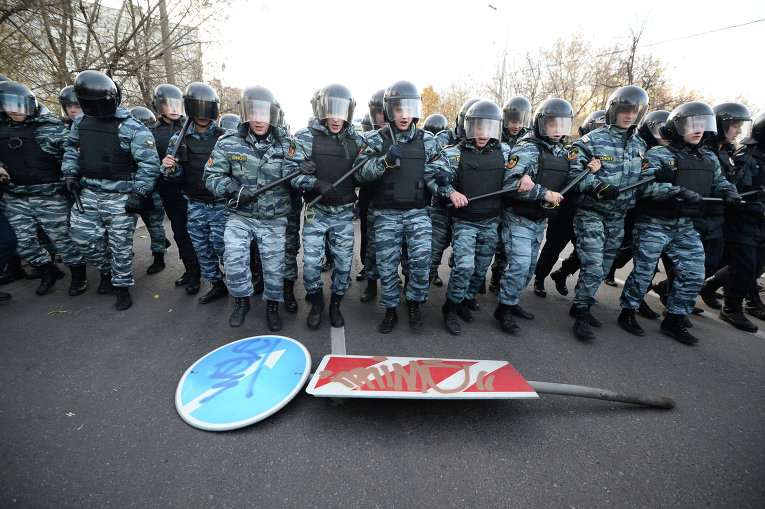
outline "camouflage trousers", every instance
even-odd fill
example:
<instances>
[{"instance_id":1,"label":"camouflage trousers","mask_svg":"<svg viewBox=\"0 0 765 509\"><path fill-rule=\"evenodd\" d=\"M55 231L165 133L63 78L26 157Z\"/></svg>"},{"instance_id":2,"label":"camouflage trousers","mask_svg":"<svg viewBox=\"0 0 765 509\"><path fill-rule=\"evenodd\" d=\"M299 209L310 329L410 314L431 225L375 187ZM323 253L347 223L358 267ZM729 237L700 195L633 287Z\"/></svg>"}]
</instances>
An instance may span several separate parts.
<instances>
[{"instance_id":1,"label":"camouflage trousers","mask_svg":"<svg viewBox=\"0 0 765 509\"><path fill-rule=\"evenodd\" d=\"M494 273L498 272L503 273L507 266L508 262L504 245L504 241L500 240L495 251L493 261L491 265L492 271ZM499 238L502 239L503 237L502 233L503 229L502 223L500 221L499 230Z\"/></svg>"},{"instance_id":2,"label":"camouflage trousers","mask_svg":"<svg viewBox=\"0 0 765 509\"><path fill-rule=\"evenodd\" d=\"M457 303L474 298L485 279L486 272L491 262L498 240L498 230L499 218L493 218L481 221L471 221L455 218L452 225L452 245L454 260L454 264L449 278L447 290L447 298L453 302Z\"/></svg>"},{"instance_id":3,"label":"camouflage trousers","mask_svg":"<svg viewBox=\"0 0 765 509\"><path fill-rule=\"evenodd\" d=\"M103 273L111 273L111 284L116 287L129 287L134 285L133 270L133 239L137 221L137 215L124 212L128 194L107 192L84 188L80 196L84 211L80 213L75 208L71 208L70 225L70 234L88 264L95 266Z\"/></svg>"},{"instance_id":4,"label":"camouflage trousers","mask_svg":"<svg viewBox=\"0 0 765 509\"><path fill-rule=\"evenodd\" d=\"M333 294L343 295L350 284L350 274L353 258L354 229L353 222L353 207L350 205L336 212L328 212L320 208L314 207L306 208L303 225L303 276L306 293L314 293L323 289L323 284L321 276L322 260L325 255L325 236L328 235L330 251L326 256L332 256L332 283L331 290Z\"/></svg>"},{"instance_id":5,"label":"camouflage trousers","mask_svg":"<svg viewBox=\"0 0 765 509\"><path fill-rule=\"evenodd\" d=\"M300 208L296 209L293 208L287 217L285 237L285 245L284 249L285 255L283 274L285 280L296 281L298 277L297 260L297 256L300 249Z\"/></svg>"},{"instance_id":6,"label":"camouflage trousers","mask_svg":"<svg viewBox=\"0 0 765 509\"><path fill-rule=\"evenodd\" d=\"M225 229L224 238L224 260L227 287L232 297L246 297L253 294L252 278L250 264L250 245L252 240L256 241L260 253L264 282L263 300L283 302L283 295L285 259L285 234L287 222L287 217L266 220L256 219L230 213Z\"/></svg>"},{"instance_id":7,"label":"camouflage trousers","mask_svg":"<svg viewBox=\"0 0 765 509\"><path fill-rule=\"evenodd\" d=\"M428 281L431 253L432 228L428 210L424 209L398 210L384 209L375 211L374 229L375 235L374 247L376 251L377 265L381 281L381 304L387 308L396 308L400 302L398 268L401 258L401 243L406 242L408 257L408 282L405 293L408 301L424 302L427 298L429 285Z\"/></svg>"},{"instance_id":8,"label":"camouflage trousers","mask_svg":"<svg viewBox=\"0 0 765 509\"><path fill-rule=\"evenodd\" d=\"M228 216L228 212L223 202L207 203L189 199L187 213L187 230L197 256L202 277L208 281L215 282L224 279L221 267L224 255L224 233Z\"/></svg>"},{"instance_id":9,"label":"camouflage trousers","mask_svg":"<svg viewBox=\"0 0 765 509\"><path fill-rule=\"evenodd\" d=\"M574 217L574 222L576 249L581 265L578 279L575 290L574 305L579 308L588 308L595 303L595 296L604 278L608 272L621 245L624 234L624 217L620 215L612 218L607 218L598 213L583 209L578 209Z\"/></svg>"},{"instance_id":10,"label":"camouflage trousers","mask_svg":"<svg viewBox=\"0 0 765 509\"><path fill-rule=\"evenodd\" d=\"M501 233L508 263L501 280L499 299L501 304L510 305L518 305L521 294L529 283L535 271L538 254L544 235L546 220L534 220L518 215L507 209L503 214Z\"/></svg>"},{"instance_id":11,"label":"camouflage trousers","mask_svg":"<svg viewBox=\"0 0 765 509\"><path fill-rule=\"evenodd\" d=\"M150 249L153 254L164 254L167 249L167 240L164 225L165 212L162 205L162 201L158 192L153 192L151 196L153 203L153 210L145 213L141 213L141 218L146 226L150 237Z\"/></svg>"},{"instance_id":12,"label":"camouflage trousers","mask_svg":"<svg viewBox=\"0 0 765 509\"><path fill-rule=\"evenodd\" d=\"M436 275L439 267L441 265L443 253L452 239L452 218L446 207L439 204L434 206L429 207L428 211L431 219L432 227L432 239L431 256L430 275Z\"/></svg>"},{"instance_id":13,"label":"camouflage trousers","mask_svg":"<svg viewBox=\"0 0 765 509\"><path fill-rule=\"evenodd\" d=\"M622 308L637 309L649 288L655 272L656 265L662 253L666 253L673 265L674 279L667 301L666 309L671 314L687 315L692 312L697 297L704 282L705 268L704 250L699 234L691 223L668 225L640 222L636 222L633 231L633 242L634 264L633 269L625 283L620 300Z\"/></svg>"},{"instance_id":14,"label":"camouflage trousers","mask_svg":"<svg viewBox=\"0 0 765 509\"><path fill-rule=\"evenodd\" d=\"M39 226L52 242L55 251L66 265L78 265L84 263L83 257L70 236L69 219L70 202L63 195L43 196L30 195L32 196L6 194L3 199L5 203L5 214L17 237L17 252L19 256L32 266L37 267L53 261L48 251L40 242L37 230Z\"/></svg>"}]
</instances>

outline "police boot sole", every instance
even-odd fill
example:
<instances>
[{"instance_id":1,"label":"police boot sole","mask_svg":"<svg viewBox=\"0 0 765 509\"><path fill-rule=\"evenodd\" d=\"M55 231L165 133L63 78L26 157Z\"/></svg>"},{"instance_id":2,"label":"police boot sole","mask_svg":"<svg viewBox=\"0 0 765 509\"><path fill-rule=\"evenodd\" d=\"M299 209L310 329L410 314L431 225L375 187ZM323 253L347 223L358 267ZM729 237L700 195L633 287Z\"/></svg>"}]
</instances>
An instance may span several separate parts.
<instances>
[{"instance_id":1,"label":"police boot sole","mask_svg":"<svg viewBox=\"0 0 765 509\"><path fill-rule=\"evenodd\" d=\"M691 346L698 343L698 339L688 333L684 334L679 333L661 326L660 330L662 333L681 343Z\"/></svg>"},{"instance_id":2,"label":"police boot sole","mask_svg":"<svg viewBox=\"0 0 765 509\"><path fill-rule=\"evenodd\" d=\"M228 295L227 291L211 290L205 294L198 299L199 304L205 305L210 303L224 298Z\"/></svg>"},{"instance_id":3,"label":"police boot sole","mask_svg":"<svg viewBox=\"0 0 765 509\"><path fill-rule=\"evenodd\" d=\"M68 290L68 295L74 297L82 294L86 292L88 287L87 281L84 281L77 284L73 283L71 284Z\"/></svg>"},{"instance_id":4,"label":"police boot sole","mask_svg":"<svg viewBox=\"0 0 765 509\"><path fill-rule=\"evenodd\" d=\"M459 321L456 316L450 316L445 318L444 322L446 330L451 334L455 336L461 335L462 330Z\"/></svg>"}]
</instances>

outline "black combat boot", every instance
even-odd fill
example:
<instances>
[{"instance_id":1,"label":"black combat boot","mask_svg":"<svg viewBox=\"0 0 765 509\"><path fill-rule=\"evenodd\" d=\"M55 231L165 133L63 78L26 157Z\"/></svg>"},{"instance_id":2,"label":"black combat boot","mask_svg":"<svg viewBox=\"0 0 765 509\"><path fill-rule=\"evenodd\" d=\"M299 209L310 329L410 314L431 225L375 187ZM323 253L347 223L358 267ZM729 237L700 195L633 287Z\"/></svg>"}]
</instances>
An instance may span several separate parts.
<instances>
[{"instance_id":1,"label":"black combat boot","mask_svg":"<svg viewBox=\"0 0 765 509\"><path fill-rule=\"evenodd\" d=\"M294 295L294 281L284 280L283 287L283 294L285 309L287 312L292 314L296 313L298 309L298 305Z\"/></svg>"},{"instance_id":2,"label":"black combat boot","mask_svg":"<svg viewBox=\"0 0 765 509\"><path fill-rule=\"evenodd\" d=\"M583 341L588 341L593 340L595 336L591 329L590 319L591 315L587 308L575 308L574 314L575 316L575 322L573 328L573 332L576 338Z\"/></svg>"},{"instance_id":3,"label":"black combat boot","mask_svg":"<svg viewBox=\"0 0 765 509\"><path fill-rule=\"evenodd\" d=\"M199 298L198 301L201 304L207 304L224 297L228 294L227 288L222 280L212 281L210 290Z\"/></svg>"},{"instance_id":4,"label":"black combat boot","mask_svg":"<svg viewBox=\"0 0 765 509\"><path fill-rule=\"evenodd\" d=\"M597 318L587 309L586 317L588 324L592 327L598 328L602 327L602 322ZM569 310L569 314L572 318L576 318L576 310L577 310L576 306L573 302Z\"/></svg>"},{"instance_id":5,"label":"black combat boot","mask_svg":"<svg viewBox=\"0 0 765 509\"><path fill-rule=\"evenodd\" d=\"M116 287L114 291L116 295L115 309L118 311L122 311L126 310L132 306L132 300L129 291L129 287Z\"/></svg>"},{"instance_id":6,"label":"black combat boot","mask_svg":"<svg viewBox=\"0 0 765 509\"><path fill-rule=\"evenodd\" d=\"M755 292L747 301L744 309L746 313L752 316L761 320L765 320L765 305L762 301L759 295L759 292Z\"/></svg>"},{"instance_id":7,"label":"black combat boot","mask_svg":"<svg viewBox=\"0 0 765 509\"><path fill-rule=\"evenodd\" d=\"M356 277L356 281L361 281L366 280L366 270L363 266L361 270Z\"/></svg>"},{"instance_id":8,"label":"black combat boot","mask_svg":"<svg viewBox=\"0 0 765 509\"><path fill-rule=\"evenodd\" d=\"M618 318L618 323L623 329L631 334L638 336L644 336L645 332L636 319L635 309L623 308Z\"/></svg>"},{"instance_id":9,"label":"black combat boot","mask_svg":"<svg viewBox=\"0 0 765 509\"><path fill-rule=\"evenodd\" d=\"M308 294L308 299L311 304L311 308L307 317L307 325L310 329L314 330L318 329L321 325L323 309L324 309L323 292L319 289L318 291Z\"/></svg>"},{"instance_id":10,"label":"black combat boot","mask_svg":"<svg viewBox=\"0 0 765 509\"><path fill-rule=\"evenodd\" d=\"M229 325L232 327L240 327L244 323L246 314L250 311L250 296L246 297L234 297L234 306L229 319Z\"/></svg>"},{"instance_id":11,"label":"black combat boot","mask_svg":"<svg viewBox=\"0 0 765 509\"><path fill-rule=\"evenodd\" d=\"M472 315L471 309L467 305L466 300L464 300L458 304L457 303L456 312L457 316L467 323L471 323L474 319Z\"/></svg>"},{"instance_id":12,"label":"black combat boot","mask_svg":"<svg viewBox=\"0 0 765 509\"><path fill-rule=\"evenodd\" d=\"M545 287L544 279L539 278L535 278L533 285L533 290L534 294L542 298L546 298L547 294Z\"/></svg>"},{"instance_id":13,"label":"black combat boot","mask_svg":"<svg viewBox=\"0 0 765 509\"><path fill-rule=\"evenodd\" d=\"M173 283L178 287L183 286L185 287L188 283L191 278L191 267L195 267L195 264L187 264L184 260L184 273Z\"/></svg>"},{"instance_id":14,"label":"black combat boot","mask_svg":"<svg viewBox=\"0 0 765 509\"><path fill-rule=\"evenodd\" d=\"M185 290L188 295L194 295L198 293L201 287L201 277L200 268L197 264L189 267L188 271L190 275L189 279L185 287Z\"/></svg>"},{"instance_id":15,"label":"black combat boot","mask_svg":"<svg viewBox=\"0 0 765 509\"><path fill-rule=\"evenodd\" d=\"M0 303L7 303L11 300L12 296L10 293L4 292L0 292Z\"/></svg>"},{"instance_id":16,"label":"black combat boot","mask_svg":"<svg viewBox=\"0 0 765 509\"><path fill-rule=\"evenodd\" d=\"M8 261L5 270L0 277L0 285L3 285L11 283L17 280L28 278L28 273L23 269L20 257L16 256L11 256Z\"/></svg>"},{"instance_id":17,"label":"black combat boot","mask_svg":"<svg viewBox=\"0 0 765 509\"><path fill-rule=\"evenodd\" d=\"M445 326L448 332L453 335L461 335L461 325L456 311L459 304L447 299L442 307L442 311Z\"/></svg>"},{"instance_id":18,"label":"black combat boot","mask_svg":"<svg viewBox=\"0 0 765 509\"><path fill-rule=\"evenodd\" d=\"M266 307L266 315L267 323L268 327L271 332L276 332L281 330L282 326L282 322L278 312L278 301L268 300Z\"/></svg>"},{"instance_id":19,"label":"black combat boot","mask_svg":"<svg viewBox=\"0 0 765 509\"><path fill-rule=\"evenodd\" d=\"M643 300L642 300L638 309L637 313L641 316L648 319L653 320L658 319L660 315L655 311Z\"/></svg>"},{"instance_id":20,"label":"black combat boot","mask_svg":"<svg viewBox=\"0 0 765 509\"><path fill-rule=\"evenodd\" d=\"M386 308L386 312L384 317L382 321L378 327L379 332L385 334L391 333L398 321L397 310L396 308Z\"/></svg>"},{"instance_id":21,"label":"black combat boot","mask_svg":"<svg viewBox=\"0 0 765 509\"><path fill-rule=\"evenodd\" d=\"M107 272L108 273L101 273L100 276L99 287L98 285L97 292L99 294L110 294L114 293L114 288L111 283L111 274Z\"/></svg>"},{"instance_id":22,"label":"black combat boot","mask_svg":"<svg viewBox=\"0 0 765 509\"><path fill-rule=\"evenodd\" d=\"M566 284L567 275L560 270L555 271L550 274L550 278L552 279L559 294L564 296L568 295L568 290Z\"/></svg>"},{"instance_id":23,"label":"black combat boot","mask_svg":"<svg viewBox=\"0 0 765 509\"><path fill-rule=\"evenodd\" d=\"M604 281L605 284L612 287L617 287L618 285L616 281L615 280L615 271L616 269L613 263L612 266L605 278Z\"/></svg>"},{"instance_id":24,"label":"black combat boot","mask_svg":"<svg viewBox=\"0 0 765 509\"><path fill-rule=\"evenodd\" d=\"M465 299L463 302L466 307L471 311L475 312L479 311L480 307L480 306L475 298L471 299Z\"/></svg>"},{"instance_id":25,"label":"black combat boot","mask_svg":"<svg viewBox=\"0 0 765 509\"><path fill-rule=\"evenodd\" d=\"M662 322L660 328L663 333L684 344L691 345L698 343L698 339L689 332L686 327L683 319L685 315L681 315L668 313Z\"/></svg>"},{"instance_id":26,"label":"black combat boot","mask_svg":"<svg viewBox=\"0 0 765 509\"><path fill-rule=\"evenodd\" d=\"M515 322L513 316L508 306L500 303L494 311L494 318L500 322L502 331L514 335L520 330L519 326Z\"/></svg>"},{"instance_id":27,"label":"black combat boot","mask_svg":"<svg viewBox=\"0 0 765 509\"><path fill-rule=\"evenodd\" d=\"M721 309L722 305L718 296L717 292L722 285L722 281L719 281L714 275L705 281L699 293L699 295L704 303L713 309Z\"/></svg>"},{"instance_id":28,"label":"black combat boot","mask_svg":"<svg viewBox=\"0 0 765 509\"><path fill-rule=\"evenodd\" d=\"M79 265L74 265L70 266L71 278L70 285L68 291L68 296L77 296L82 294L87 290L87 286L86 264L81 264Z\"/></svg>"},{"instance_id":29,"label":"black combat boot","mask_svg":"<svg viewBox=\"0 0 765 509\"><path fill-rule=\"evenodd\" d=\"M511 312L514 316L528 320L533 320L535 315L523 309L520 305L516 304L517 305L510 305L509 308Z\"/></svg>"},{"instance_id":30,"label":"black combat boot","mask_svg":"<svg viewBox=\"0 0 765 509\"><path fill-rule=\"evenodd\" d=\"M153 263L147 268L146 273L150 275L158 273L165 269L164 253L153 253Z\"/></svg>"},{"instance_id":31,"label":"black combat boot","mask_svg":"<svg viewBox=\"0 0 765 509\"><path fill-rule=\"evenodd\" d=\"M742 309L742 298L730 298L725 300L725 305L720 312L720 318L738 329L748 332L753 333L757 332L758 327L745 316Z\"/></svg>"},{"instance_id":32,"label":"black combat boot","mask_svg":"<svg viewBox=\"0 0 765 509\"><path fill-rule=\"evenodd\" d=\"M58 279L54 270L54 263L48 263L39 267L42 277L39 285L35 292L39 296L47 294L51 292L57 279Z\"/></svg>"},{"instance_id":33,"label":"black combat boot","mask_svg":"<svg viewBox=\"0 0 765 509\"><path fill-rule=\"evenodd\" d=\"M378 291L377 286L377 281L373 279L368 279L366 288L363 291L360 298L361 302L365 303L374 300L377 295Z\"/></svg>"},{"instance_id":34,"label":"black combat boot","mask_svg":"<svg viewBox=\"0 0 765 509\"><path fill-rule=\"evenodd\" d=\"M407 306L409 321L409 325L412 330L416 331L420 331L422 326L422 318L420 306L420 302L407 300Z\"/></svg>"},{"instance_id":35,"label":"black combat boot","mask_svg":"<svg viewBox=\"0 0 765 509\"><path fill-rule=\"evenodd\" d=\"M344 327L344 318L340 310L340 306L343 296L338 294L332 294L331 296L329 313L331 326L337 328Z\"/></svg>"}]
</instances>

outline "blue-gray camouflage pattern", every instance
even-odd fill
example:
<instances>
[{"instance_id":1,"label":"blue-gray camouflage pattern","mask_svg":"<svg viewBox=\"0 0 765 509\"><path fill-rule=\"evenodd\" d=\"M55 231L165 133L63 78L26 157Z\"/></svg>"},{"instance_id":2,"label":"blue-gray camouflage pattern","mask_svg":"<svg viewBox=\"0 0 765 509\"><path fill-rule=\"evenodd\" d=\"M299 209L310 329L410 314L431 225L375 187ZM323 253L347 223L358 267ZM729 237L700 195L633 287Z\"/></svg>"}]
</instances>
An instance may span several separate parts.
<instances>
[{"instance_id":1,"label":"blue-gray camouflage pattern","mask_svg":"<svg viewBox=\"0 0 765 509\"><path fill-rule=\"evenodd\" d=\"M222 201L207 203L195 200L189 200L187 211L188 217L187 230L197 256L202 277L208 281L215 282L223 279L223 274L221 268L224 258L225 247L224 240L224 234L228 217L228 210Z\"/></svg>"},{"instance_id":2,"label":"blue-gray camouflage pattern","mask_svg":"<svg viewBox=\"0 0 765 509\"><path fill-rule=\"evenodd\" d=\"M150 196L153 203L153 210L141 216L144 222L150 237L150 249L153 254L164 254L167 249L167 239L164 224L165 214L161 199L158 192L152 192Z\"/></svg>"},{"instance_id":3,"label":"blue-gray camouflage pattern","mask_svg":"<svg viewBox=\"0 0 765 509\"><path fill-rule=\"evenodd\" d=\"M454 264L449 279L447 289L447 298L453 302L458 303L464 300L474 299L485 279L487 270L495 251L498 240L498 230L499 218L493 218L480 221L471 221L455 218L452 226Z\"/></svg>"}]
</instances>

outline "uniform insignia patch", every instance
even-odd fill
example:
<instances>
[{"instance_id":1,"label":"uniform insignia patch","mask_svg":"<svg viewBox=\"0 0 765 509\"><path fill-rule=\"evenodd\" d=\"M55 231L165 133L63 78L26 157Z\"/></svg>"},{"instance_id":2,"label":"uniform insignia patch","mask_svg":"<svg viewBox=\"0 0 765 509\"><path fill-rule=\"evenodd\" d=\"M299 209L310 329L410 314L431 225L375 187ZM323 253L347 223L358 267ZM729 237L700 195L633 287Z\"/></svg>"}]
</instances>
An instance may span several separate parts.
<instances>
[{"instance_id":1,"label":"uniform insignia patch","mask_svg":"<svg viewBox=\"0 0 765 509\"><path fill-rule=\"evenodd\" d=\"M247 156L243 154L234 154L230 156L230 160L235 161L245 161L247 160Z\"/></svg>"},{"instance_id":2,"label":"uniform insignia patch","mask_svg":"<svg viewBox=\"0 0 765 509\"><path fill-rule=\"evenodd\" d=\"M641 168L642 170L646 170L650 165L649 161L647 159L643 159L642 163L641 164Z\"/></svg>"},{"instance_id":3,"label":"uniform insignia patch","mask_svg":"<svg viewBox=\"0 0 765 509\"><path fill-rule=\"evenodd\" d=\"M154 140L152 139L147 139L145 143L147 147L153 148L155 145Z\"/></svg>"},{"instance_id":4,"label":"uniform insignia patch","mask_svg":"<svg viewBox=\"0 0 765 509\"><path fill-rule=\"evenodd\" d=\"M580 138L583 142L587 143L591 142L590 141L589 135L585 135Z\"/></svg>"},{"instance_id":5,"label":"uniform insignia patch","mask_svg":"<svg viewBox=\"0 0 765 509\"><path fill-rule=\"evenodd\" d=\"M207 162L207 166L212 166L213 162L213 161L212 157L210 157Z\"/></svg>"},{"instance_id":6,"label":"uniform insignia patch","mask_svg":"<svg viewBox=\"0 0 765 509\"><path fill-rule=\"evenodd\" d=\"M572 147L568 152L566 157L568 161L574 160L577 158L578 154L578 148L574 147Z\"/></svg>"},{"instance_id":7,"label":"uniform insignia patch","mask_svg":"<svg viewBox=\"0 0 765 509\"><path fill-rule=\"evenodd\" d=\"M291 144L288 150L288 156L291 157L295 155L296 151L295 145L293 144Z\"/></svg>"},{"instance_id":8,"label":"uniform insignia patch","mask_svg":"<svg viewBox=\"0 0 765 509\"><path fill-rule=\"evenodd\" d=\"M594 157L602 161L614 161L614 157L610 155L595 155Z\"/></svg>"},{"instance_id":9,"label":"uniform insignia patch","mask_svg":"<svg viewBox=\"0 0 765 509\"><path fill-rule=\"evenodd\" d=\"M510 169L514 168L517 164L519 159L517 155L512 155L506 164L506 169Z\"/></svg>"}]
</instances>

